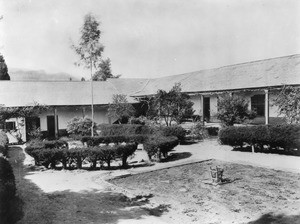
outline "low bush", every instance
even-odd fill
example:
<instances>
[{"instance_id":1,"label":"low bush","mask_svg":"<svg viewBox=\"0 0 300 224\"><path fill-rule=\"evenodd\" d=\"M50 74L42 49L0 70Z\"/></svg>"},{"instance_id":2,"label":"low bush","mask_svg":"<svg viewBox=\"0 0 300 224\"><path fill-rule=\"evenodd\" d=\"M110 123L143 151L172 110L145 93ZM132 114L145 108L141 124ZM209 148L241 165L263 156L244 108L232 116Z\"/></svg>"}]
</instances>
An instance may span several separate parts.
<instances>
[{"instance_id":1,"label":"low bush","mask_svg":"<svg viewBox=\"0 0 300 224\"><path fill-rule=\"evenodd\" d=\"M153 131L151 127L146 125L130 124L102 124L97 126L100 131L100 136L117 136L126 135L124 136L131 135L144 135L153 133Z\"/></svg>"},{"instance_id":2,"label":"low bush","mask_svg":"<svg viewBox=\"0 0 300 224\"><path fill-rule=\"evenodd\" d=\"M172 149L178 145L178 138L174 136L163 136L159 134L157 134L155 135L149 136L149 137L144 144L144 148L147 152L150 159L153 157L151 156L158 156L156 157L160 160L162 155L166 158L168 154Z\"/></svg>"},{"instance_id":3,"label":"low bush","mask_svg":"<svg viewBox=\"0 0 300 224\"><path fill-rule=\"evenodd\" d=\"M267 148L271 150L277 150L281 148L287 151L296 149L300 150L300 138L299 140L300 132L300 125L290 125L286 124L284 125L271 125L267 126L263 125L255 126L233 127L228 127L220 130L219 135L219 139L221 144L229 145L235 147L239 147L241 148L245 145L249 145L253 146L258 149Z\"/></svg>"},{"instance_id":4,"label":"low bush","mask_svg":"<svg viewBox=\"0 0 300 224\"><path fill-rule=\"evenodd\" d=\"M180 126L176 125L172 126L161 126L159 129L159 130L163 136L176 136L178 138L179 142L183 142L185 138L186 132L186 130Z\"/></svg>"},{"instance_id":5,"label":"low bush","mask_svg":"<svg viewBox=\"0 0 300 224\"><path fill-rule=\"evenodd\" d=\"M196 140L203 140L203 139L208 137L208 132L206 128L204 127L202 123L196 123L196 124L192 126L193 127L189 130L188 137L189 139Z\"/></svg>"},{"instance_id":6,"label":"low bush","mask_svg":"<svg viewBox=\"0 0 300 224\"><path fill-rule=\"evenodd\" d=\"M209 136L218 136L219 128L220 127L208 127L204 128L207 130Z\"/></svg>"},{"instance_id":7,"label":"low bush","mask_svg":"<svg viewBox=\"0 0 300 224\"><path fill-rule=\"evenodd\" d=\"M91 134L92 126L92 121L90 118L86 117L75 117L69 121L67 127L67 132L70 134L80 135L82 136ZM95 134L96 132L96 123L94 123L94 127L93 129Z\"/></svg>"}]
</instances>

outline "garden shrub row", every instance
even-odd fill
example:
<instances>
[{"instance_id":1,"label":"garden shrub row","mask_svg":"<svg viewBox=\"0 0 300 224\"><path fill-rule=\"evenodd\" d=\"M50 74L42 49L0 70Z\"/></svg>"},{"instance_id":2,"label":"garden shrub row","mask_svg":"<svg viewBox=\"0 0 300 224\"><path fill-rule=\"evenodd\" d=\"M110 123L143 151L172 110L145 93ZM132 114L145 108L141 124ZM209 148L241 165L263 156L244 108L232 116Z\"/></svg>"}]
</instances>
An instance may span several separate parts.
<instances>
[{"instance_id":1,"label":"garden shrub row","mask_svg":"<svg viewBox=\"0 0 300 224\"><path fill-rule=\"evenodd\" d=\"M8 160L2 156L0 156L0 223L11 223L11 220L13 220L14 212L14 206L13 202L15 199L16 187L15 183L15 179L12 168ZM0 132L0 149L2 154L6 156L7 156L7 151L8 139L5 133L4 132Z\"/></svg>"},{"instance_id":2,"label":"garden shrub row","mask_svg":"<svg viewBox=\"0 0 300 224\"><path fill-rule=\"evenodd\" d=\"M97 146L102 143L102 144L117 143L124 143L122 142L131 143L143 143L147 138L147 136L145 135L118 135L114 135L110 136L94 136L96 137L85 136L80 139L82 142L87 144L87 146Z\"/></svg>"},{"instance_id":3,"label":"garden shrub row","mask_svg":"<svg viewBox=\"0 0 300 224\"><path fill-rule=\"evenodd\" d=\"M259 149L263 149L265 145L268 149L275 149L277 150L281 148L287 151L296 149L300 149L300 125L285 124L285 125L267 125L252 126L232 127L228 127L220 130L219 135L219 139L221 144L228 145L235 147L240 147L242 148L245 144L253 146Z\"/></svg>"},{"instance_id":4,"label":"garden shrub row","mask_svg":"<svg viewBox=\"0 0 300 224\"><path fill-rule=\"evenodd\" d=\"M86 160L90 162L92 168L95 168L98 162L102 163L106 162L109 168L112 160L122 159L122 166L126 166L127 158L133 154L137 148L137 144L129 144L124 145L104 146L99 146L79 148L75 148L69 149L65 147L59 148L44 148L34 147L30 146L26 147L26 152L35 159L36 164L46 166L44 167L49 168L49 164L54 169L58 163L62 163L64 168L71 168L75 164L78 169L81 169L83 161Z\"/></svg>"}]
</instances>

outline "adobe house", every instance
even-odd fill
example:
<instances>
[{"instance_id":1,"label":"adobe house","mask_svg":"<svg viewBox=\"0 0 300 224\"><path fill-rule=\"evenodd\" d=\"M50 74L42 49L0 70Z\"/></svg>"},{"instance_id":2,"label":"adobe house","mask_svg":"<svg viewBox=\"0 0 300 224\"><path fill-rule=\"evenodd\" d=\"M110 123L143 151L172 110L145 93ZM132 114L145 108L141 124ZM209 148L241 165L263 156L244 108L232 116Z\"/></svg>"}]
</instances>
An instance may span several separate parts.
<instances>
[{"instance_id":1,"label":"adobe house","mask_svg":"<svg viewBox=\"0 0 300 224\"><path fill-rule=\"evenodd\" d=\"M86 116L91 117L91 103L92 99L91 88L91 82L71 81L64 82L58 81L36 82L0 81L0 105L7 107L19 107L31 105L35 102L41 104L49 106L49 110L45 111L38 117L25 121L21 131L23 141L26 141L27 130L33 125L40 128L42 132L47 132L50 137L58 136L60 134L64 133L67 127L67 123L74 117L81 117ZM114 94L125 94L129 103L136 104L140 102L128 95L130 94L145 83L146 79L112 79L105 82L93 82L94 121L98 124L105 123L111 123L115 120L110 120L107 116L107 110L110 103L112 103L112 98ZM15 128L18 124L18 119L11 119L6 121L5 128L9 130Z\"/></svg>"},{"instance_id":2,"label":"adobe house","mask_svg":"<svg viewBox=\"0 0 300 224\"><path fill-rule=\"evenodd\" d=\"M249 102L249 109L256 109L258 116L254 122L268 124L274 120L278 119L278 111L276 107L272 105L272 100L284 85L300 86L300 55L294 55L257 61L221 67L215 69L203 70L195 72L152 79L110 79L104 82L93 82L94 119L96 123L113 123L115 120L109 120L106 114L108 106L112 101L113 94L123 94L127 95L128 102L137 105L140 99L154 95L160 89L169 90L173 87L175 83L181 83L182 91L188 93L194 103L195 114L207 122L219 122L216 118L218 97L224 93L237 94L246 98ZM7 107L20 107L33 104L35 102L49 106L49 110L43 113L37 118L25 121L25 125L22 131L23 140L26 141L26 131L31 124L41 128L42 131L46 131L51 136L56 136L60 133L64 132L67 126L67 122L76 116L87 116L91 117L91 83L74 81L64 82L59 81L55 82L32 82L0 81L0 105ZM7 128L13 128L16 122L16 118L6 122Z\"/></svg>"},{"instance_id":3,"label":"adobe house","mask_svg":"<svg viewBox=\"0 0 300 224\"><path fill-rule=\"evenodd\" d=\"M225 93L236 94L245 97L249 104L249 109L255 109L257 113L257 117L253 122L269 124L269 122L278 119L278 108L272 104L272 101L284 85L300 86L300 55L294 55L257 61L227 66L218 68L171 76L154 79L149 80L145 86L131 96L138 98L142 98L153 95L160 89L169 90L173 87L175 83L181 83L182 91L188 93L194 103L195 114L200 116L200 119L209 122L218 122L216 115L218 111L218 97Z\"/></svg>"}]
</instances>

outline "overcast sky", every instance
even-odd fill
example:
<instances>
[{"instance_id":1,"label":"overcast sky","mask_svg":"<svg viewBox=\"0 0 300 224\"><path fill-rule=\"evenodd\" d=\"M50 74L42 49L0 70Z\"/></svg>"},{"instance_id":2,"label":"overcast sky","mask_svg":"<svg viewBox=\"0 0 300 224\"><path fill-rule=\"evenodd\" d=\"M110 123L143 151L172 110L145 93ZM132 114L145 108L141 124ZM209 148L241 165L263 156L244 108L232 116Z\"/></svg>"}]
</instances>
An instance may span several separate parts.
<instances>
[{"instance_id":1,"label":"overcast sky","mask_svg":"<svg viewBox=\"0 0 300 224\"><path fill-rule=\"evenodd\" d=\"M296 0L206 0L72 0L0 0L0 15L4 15L0 23L0 52L4 55L8 68L41 69L47 72L66 72L78 77L88 77L89 72L73 66L77 57L70 47L72 39L75 43L79 36L79 30L83 23L84 15L90 12L94 14L101 23L102 37L101 41L105 47L104 58L109 57L112 62L112 69L114 74L122 74L122 78L144 78L165 76L190 72L204 69L245 62L300 53L300 1Z\"/></svg>"}]
</instances>

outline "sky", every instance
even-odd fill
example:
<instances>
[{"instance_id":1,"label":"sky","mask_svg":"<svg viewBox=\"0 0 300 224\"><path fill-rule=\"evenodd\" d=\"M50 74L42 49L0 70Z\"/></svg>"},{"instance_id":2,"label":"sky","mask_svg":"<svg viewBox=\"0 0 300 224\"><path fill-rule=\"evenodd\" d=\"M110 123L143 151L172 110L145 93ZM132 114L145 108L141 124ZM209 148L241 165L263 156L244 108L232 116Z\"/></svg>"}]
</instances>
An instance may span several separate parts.
<instances>
[{"instance_id":1,"label":"sky","mask_svg":"<svg viewBox=\"0 0 300 224\"><path fill-rule=\"evenodd\" d=\"M89 78L89 71L74 65L78 58L70 46L78 41L84 17L87 13L93 13L97 19L101 23L100 28L102 35L100 41L105 46L103 58L111 58L112 71L116 75L121 74L123 78L152 78L185 73L228 65L300 53L300 1L296 0L170 0L6 0L0 0L0 15L4 16L0 23L0 52L4 55L8 68L15 68L37 70L43 70L49 73L65 72L77 77Z\"/></svg>"}]
</instances>

